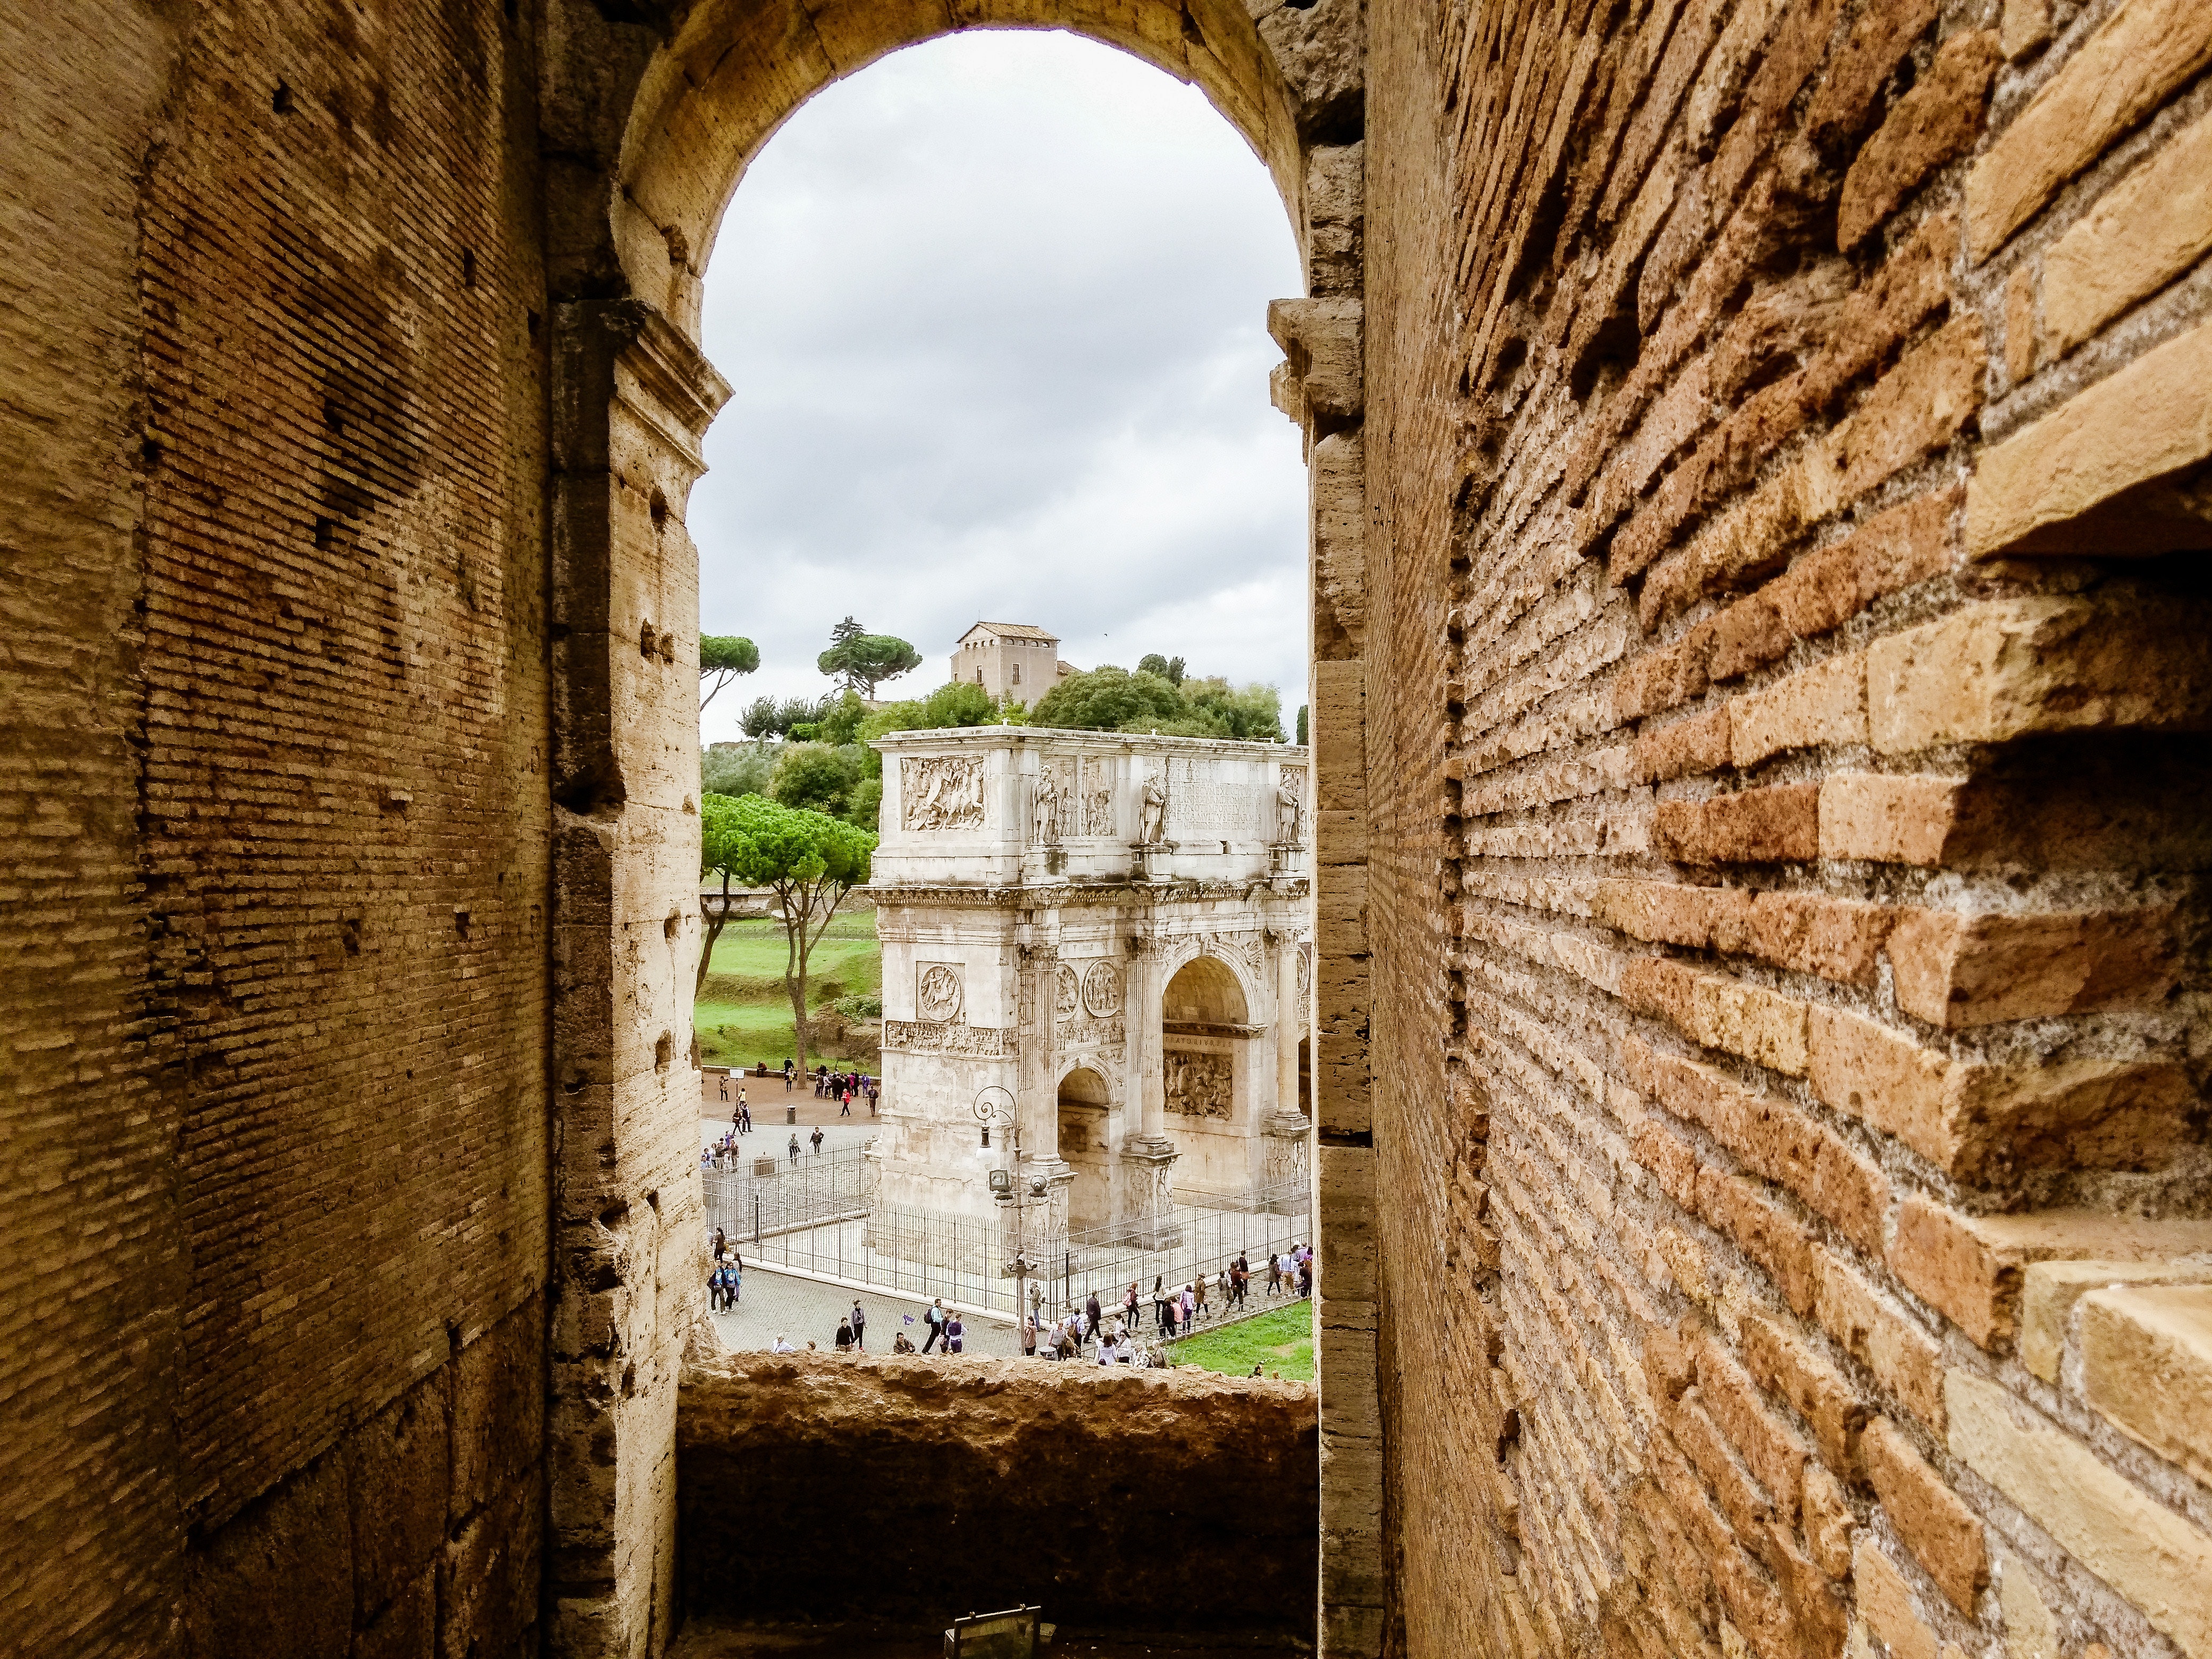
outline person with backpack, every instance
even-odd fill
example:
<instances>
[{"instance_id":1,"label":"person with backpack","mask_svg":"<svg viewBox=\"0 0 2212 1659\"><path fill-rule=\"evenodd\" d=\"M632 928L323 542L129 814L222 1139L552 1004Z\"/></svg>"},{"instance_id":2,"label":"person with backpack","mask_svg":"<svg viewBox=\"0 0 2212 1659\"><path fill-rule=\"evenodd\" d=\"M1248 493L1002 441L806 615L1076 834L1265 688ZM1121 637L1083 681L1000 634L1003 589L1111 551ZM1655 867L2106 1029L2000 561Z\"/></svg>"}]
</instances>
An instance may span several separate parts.
<instances>
[{"instance_id":1,"label":"person with backpack","mask_svg":"<svg viewBox=\"0 0 2212 1659\"><path fill-rule=\"evenodd\" d=\"M849 1321L854 1346L856 1351L865 1352L865 1332L866 1316L860 1302L856 1299L853 1305Z\"/></svg>"},{"instance_id":2,"label":"person with backpack","mask_svg":"<svg viewBox=\"0 0 2212 1659\"><path fill-rule=\"evenodd\" d=\"M924 1355L927 1354L944 1334L945 1312L941 1297L938 1297L925 1312L924 1318L928 1328L921 1351Z\"/></svg>"}]
</instances>

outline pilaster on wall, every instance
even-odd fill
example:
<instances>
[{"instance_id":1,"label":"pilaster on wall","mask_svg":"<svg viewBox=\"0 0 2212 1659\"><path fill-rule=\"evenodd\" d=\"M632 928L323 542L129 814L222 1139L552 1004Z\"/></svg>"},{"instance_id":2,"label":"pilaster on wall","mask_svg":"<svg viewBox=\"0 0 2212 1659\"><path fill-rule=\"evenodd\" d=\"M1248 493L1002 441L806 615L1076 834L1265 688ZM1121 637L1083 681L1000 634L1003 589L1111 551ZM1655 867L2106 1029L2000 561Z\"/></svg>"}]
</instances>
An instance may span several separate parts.
<instances>
[{"instance_id":1,"label":"pilaster on wall","mask_svg":"<svg viewBox=\"0 0 2212 1659\"><path fill-rule=\"evenodd\" d=\"M550 1653L658 1654L669 1636L674 1565L673 1439L678 1366L698 1310L700 1198L691 1149L697 1126L689 1001L699 943L696 555L680 519L688 490L703 468L697 442L730 389L678 330L637 302L574 302L556 312L554 507L554 1149L556 1188L549 1455L551 1491Z\"/></svg>"},{"instance_id":2,"label":"pilaster on wall","mask_svg":"<svg viewBox=\"0 0 2212 1659\"><path fill-rule=\"evenodd\" d=\"M1364 143L1315 149L1308 156L1306 246L1311 297L1272 305L1269 327L1286 355L1272 381L1276 404L1304 431L1310 472L1310 734L1313 751L1316 951L1310 1012L1317 1143L1313 1164L1320 1261L1316 1309L1322 1424L1322 1531L1317 1608L1320 1649L1329 1656L1377 1654L1383 1630L1382 1449L1377 1373L1378 1277L1373 1230L1375 1163L1369 1045L1371 1003L1367 912L1367 806L1363 326Z\"/></svg>"}]
</instances>

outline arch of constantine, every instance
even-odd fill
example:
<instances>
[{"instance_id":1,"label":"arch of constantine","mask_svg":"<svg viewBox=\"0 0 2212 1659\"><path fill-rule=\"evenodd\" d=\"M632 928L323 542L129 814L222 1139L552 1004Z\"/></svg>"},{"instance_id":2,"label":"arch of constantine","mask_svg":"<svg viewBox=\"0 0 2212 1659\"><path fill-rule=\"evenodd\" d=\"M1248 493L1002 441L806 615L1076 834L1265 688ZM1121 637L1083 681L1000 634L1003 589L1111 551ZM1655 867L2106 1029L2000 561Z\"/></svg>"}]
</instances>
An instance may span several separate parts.
<instances>
[{"instance_id":1,"label":"arch of constantine","mask_svg":"<svg viewBox=\"0 0 2212 1659\"><path fill-rule=\"evenodd\" d=\"M2185 0L82 0L0 8L0 573L10 627L0 676L0 1239L16 1279L0 1305L0 1631L35 1654L661 1656L715 1587L680 1570L719 1518L678 1509L742 1435L708 1400L691 1001L698 948L697 570L687 497L727 383L699 349L699 277L746 166L805 97L897 46L974 27L1077 29L1198 85L1265 161L1299 239L1305 289L1272 306L1276 398L1309 464L1312 1176L1320 1248L1314 1639L1325 1656L2156 1658L2212 1652L2212 963L2207 954L2212 418L2212 6ZM1160 998L1161 1142L1195 1164L1211 1119L1165 1101L1265 1100L1269 958L1185 949L1198 912L1139 911L1194 853L1127 778L1097 843L1060 818L1093 754L1056 736L1000 751L996 796L930 778L900 798L1000 846L991 881L1056 898L900 988L911 1026L1011 1031L1026 994L1053 1030L1001 1071L1096 1215L1140 1226L1150 1066L1058 1068L1063 963L1085 1029L1096 962ZM743 1394L753 1422L838 1422L837 1373L778 1361ZM1129 1376L1083 1397L1212 1406L1235 1390ZM1201 1560L1165 1504L1124 1536ZM1276 891L1264 816L1233 880ZM961 1501L1004 1524L1012 1482L993 1468ZM878 1548L939 1534L934 1510L887 1517ZM1052 1501L993 1535L1071 1527L1081 1505ZM762 1480L805 1486L825 1466L767 1458ZM842 1609L871 1592L858 1573L811 1587Z\"/></svg>"},{"instance_id":2,"label":"arch of constantine","mask_svg":"<svg viewBox=\"0 0 2212 1659\"><path fill-rule=\"evenodd\" d=\"M1010 1226L1011 1209L989 1185L994 1169L1047 1190L1018 1245L1031 1260L1056 1260L1071 1240L1165 1245L1173 1189L1194 1189L1225 1206L1263 1205L1306 1178L1311 1122L1299 1094L1311 982L1307 752L1284 745L987 726L885 737L884 825L871 885L884 951L885 1129L876 1146L878 1195L890 1210ZM984 1133L973 1108L993 1088L1014 1099L1021 1161Z\"/></svg>"}]
</instances>

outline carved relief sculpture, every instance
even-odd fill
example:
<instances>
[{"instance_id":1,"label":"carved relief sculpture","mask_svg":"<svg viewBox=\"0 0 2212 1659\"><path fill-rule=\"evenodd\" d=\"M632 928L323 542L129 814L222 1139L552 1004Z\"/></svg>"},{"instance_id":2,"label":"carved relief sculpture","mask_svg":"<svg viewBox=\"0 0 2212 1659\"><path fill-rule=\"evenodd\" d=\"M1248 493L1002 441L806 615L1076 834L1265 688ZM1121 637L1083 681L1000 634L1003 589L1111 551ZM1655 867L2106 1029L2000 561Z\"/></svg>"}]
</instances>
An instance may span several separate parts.
<instances>
[{"instance_id":1,"label":"carved relief sculpture","mask_svg":"<svg viewBox=\"0 0 2212 1659\"><path fill-rule=\"evenodd\" d=\"M1233 1085L1233 1061L1230 1055L1170 1048L1164 1055L1165 1110L1188 1116L1226 1120L1231 1116Z\"/></svg>"},{"instance_id":2,"label":"carved relief sculpture","mask_svg":"<svg viewBox=\"0 0 2212 1659\"><path fill-rule=\"evenodd\" d=\"M939 963L919 963L915 1006L919 1019L924 1023L942 1024L957 1020L963 1012L963 991L960 970L952 964Z\"/></svg>"},{"instance_id":3,"label":"carved relief sculpture","mask_svg":"<svg viewBox=\"0 0 2212 1659\"><path fill-rule=\"evenodd\" d=\"M1167 812L1167 793L1162 781L1156 776L1148 776L1144 783L1140 805L1139 842L1146 846L1157 844L1164 840Z\"/></svg>"},{"instance_id":4,"label":"carved relief sculpture","mask_svg":"<svg viewBox=\"0 0 2212 1659\"><path fill-rule=\"evenodd\" d=\"M1037 779L1032 809L1032 840L1039 845L1048 845L1058 842L1060 796L1051 771L1040 772Z\"/></svg>"},{"instance_id":5,"label":"carved relief sculpture","mask_svg":"<svg viewBox=\"0 0 2212 1659\"><path fill-rule=\"evenodd\" d=\"M1073 966L1063 964L1057 969L1055 979L1055 1014L1057 1018L1065 1020L1072 1017L1079 1011L1080 998L1079 976Z\"/></svg>"},{"instance_id":6,"label":"carved relief sculpture","mask_svg":"<svg viewBox=\"0 0 2212 1659\"><path fill-rule=\"evenodd\" d=\"M1119 1014L1122 1006L1122 980L1119 969L1111 962L1101 960L1093 963L1085 975L1082 985L1082 1004L1092 1017L1105 1018Z\"/></svg>"},{"instance_id":7,"label":"carved relief sculpture","mask_svg":"<svg viewBox=\"0 0 2212 1659\"><path fill-rule=\"evenodd\" d=\"M1294 769L1280 768L1276 792L1276 842L1283 847L1295 847L1298 844L1302 799L1303 774Z\"/></svg>"},{"instance_id":8,"label":"carved relief sculpture","mask_svg":"<svg viewBox=\"0 0 2212 1659\"><path fill-rule=\"evenodd\" d=\"M902 764L901 789L904 829L914 830L981 828L984 821L982 758L968 756L905 757Z\"/></svg>"},{"instance_id":9,"label":"carved relief sculpture","mask_svg":"<svg viewBox=\"0 0 2212 1659\"><path fill-rule=\"evenodd\" d=\"M1083 772L1082 809L1082 835L1105 837L1115 833L1113 806L1113 787L1110 772L1098 761L1085 761Z\"/></svg>"}]
</instances>

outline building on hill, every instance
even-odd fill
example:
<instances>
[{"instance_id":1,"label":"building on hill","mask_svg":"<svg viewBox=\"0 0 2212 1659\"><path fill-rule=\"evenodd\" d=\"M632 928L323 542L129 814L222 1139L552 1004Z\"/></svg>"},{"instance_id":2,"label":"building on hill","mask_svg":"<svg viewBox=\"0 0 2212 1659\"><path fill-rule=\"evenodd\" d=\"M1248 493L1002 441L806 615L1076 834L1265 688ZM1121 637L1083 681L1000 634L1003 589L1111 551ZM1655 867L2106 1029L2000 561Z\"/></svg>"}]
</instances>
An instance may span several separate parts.
<instances>
[{"instance_id":1,"label":"building on hill","mask_svg":"<svg viewBox=\"0 0 2212 1659\"><path fill-rule=\"evenodd\" d=\"M1024 704L1033 703L1061 678L1078 671L1058 658L1058 637L1035 625L977 621L961 638L951 657L951 679L982 686L994 697Z\"/></svg>"}]
</instances>

